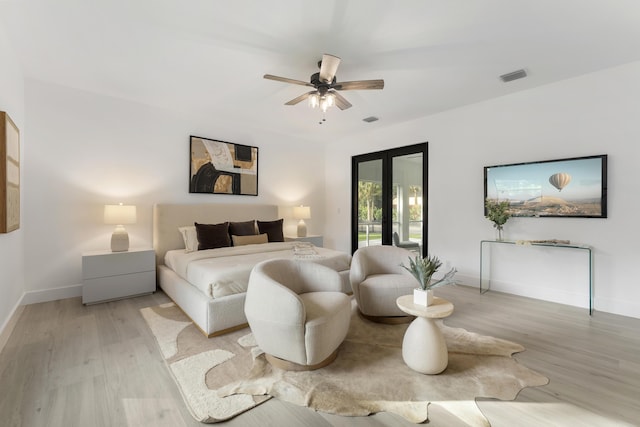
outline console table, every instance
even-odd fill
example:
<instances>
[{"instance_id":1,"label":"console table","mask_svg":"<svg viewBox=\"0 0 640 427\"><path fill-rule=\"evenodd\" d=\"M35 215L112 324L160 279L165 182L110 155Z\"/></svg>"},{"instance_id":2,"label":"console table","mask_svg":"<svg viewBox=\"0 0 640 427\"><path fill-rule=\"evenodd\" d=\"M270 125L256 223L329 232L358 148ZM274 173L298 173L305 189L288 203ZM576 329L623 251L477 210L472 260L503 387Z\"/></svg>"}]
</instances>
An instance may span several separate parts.
<instances>
[{"instance_id":1,"label":"console table","mask_svg":"<svg viewBox=\"0 0 640 427\"><path fill-rule=\"evenodd\" d=\"M589 303L589 314L593 314L593 254L592 249L589 245L553 243L532 243L519 244L515 241L497 240L481 240L480 245L480 293L482 294L486 292L490 289L491 280L490 276L491 276L490 268L485 268L485 261L487 258L485 255L485 248L489 248L493 244L508 244L522 246L540 246L561 249L565 249L582 250L588 252L588 269Z\"/></svg>"}]
</instances>

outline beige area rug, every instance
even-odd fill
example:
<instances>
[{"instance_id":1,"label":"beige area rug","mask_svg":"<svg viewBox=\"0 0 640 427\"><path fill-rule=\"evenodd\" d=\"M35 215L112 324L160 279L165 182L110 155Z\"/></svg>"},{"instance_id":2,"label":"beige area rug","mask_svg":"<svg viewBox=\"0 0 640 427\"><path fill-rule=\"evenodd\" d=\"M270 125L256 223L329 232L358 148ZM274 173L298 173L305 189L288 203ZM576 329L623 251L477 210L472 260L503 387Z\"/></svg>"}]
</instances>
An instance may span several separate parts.
<instances>
[{"instance_id":1,"label":"beige area rug","mask_svg":"<svg viewBox=\"0 0 640 427\"><path fill-rule=\"evenodd\" d=\"M429 416L429 404L438 405L471 426L490 426L474 400L478 397L513 400L524 387L548 384L547 378L517 363L510 355L525 350L522 346L511 342L439 324L449 348L449 366L440 375L423 375L413 371L403 363L401 345L407 325L383 325L370 322L359 317L354 306L350 331L340 348L336 361L323 369L310 372L287 372L270 366L255 342L248 328L218 337L206 339L173 303L140 310L157 340L164 357L194 418L205 423L214 423L229 419L273 397L316 410L346 416L362 416L385 411L397 414L414 423L424 422Z\"/></svg>"}]
</instances>

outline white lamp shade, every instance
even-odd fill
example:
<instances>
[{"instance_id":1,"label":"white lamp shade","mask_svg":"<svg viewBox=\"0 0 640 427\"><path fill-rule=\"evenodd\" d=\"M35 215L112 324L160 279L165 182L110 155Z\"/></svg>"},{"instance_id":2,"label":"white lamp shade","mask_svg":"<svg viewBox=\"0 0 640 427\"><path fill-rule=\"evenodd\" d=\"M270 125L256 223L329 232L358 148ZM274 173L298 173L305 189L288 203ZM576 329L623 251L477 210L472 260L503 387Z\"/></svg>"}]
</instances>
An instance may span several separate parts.
<instances>
[{"instance_id":1,"label":"white lamp shade","mask_svg":"<svg viewBox=\"0 0 640 427\"><path fill-rule=\"evenodd\" d=\"M311 218L310 213L310 207L306 206L298 206L293 208L293 215L295 219L309 219Z\"/></svg>"},{"instance_id":2,"label":"white lamp shade","mask_svg":"<svg viewBox=\"0 0 640 427\"><path fill-rule=\"evenodd\" d=\"M137 218L136 215L136 206L132 205L121 205L105 205L104 214L104 223L107 224L117 225L132 224L136 223Z\"/></svg>"}]
</instances>

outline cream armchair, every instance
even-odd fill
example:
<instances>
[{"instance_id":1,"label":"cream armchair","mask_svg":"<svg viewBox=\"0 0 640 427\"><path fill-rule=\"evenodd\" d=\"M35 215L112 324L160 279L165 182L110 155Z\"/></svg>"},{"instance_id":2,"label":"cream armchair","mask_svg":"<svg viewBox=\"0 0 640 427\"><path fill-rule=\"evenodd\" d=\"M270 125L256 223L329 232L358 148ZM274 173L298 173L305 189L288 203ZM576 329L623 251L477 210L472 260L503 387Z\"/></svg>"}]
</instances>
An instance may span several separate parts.
<instances>
[{"instance_id":1,"label":"cream armchair","mask_svg":"<svg viewBox=\"0 0 640 427\"><path fill-rule=\"evenodd\" d=\"M265 352L267 359L272 365L289 370L310 370L326 366L334 360L337 354L337 349L344 339L349 328L351 312L351 298L342 291L341 278L337 272L327 267L312 262L286 259L277 259L263 262L255 266L251 273L245 300L245 315L259 347Z\"/></svg>"},{"instance_id":2,"label":"cream armchair","mask_svg":"<svg viewBox=\"0 0 640 427\"><path fill-rule=\"evenodd\" d=\"M397 307L396 300L400 296L412 294L414 289L419 287L419 283L408 271L401 267L401 264L408 265L409 259L415 257L415 253L399 247L385 245L359 248L353 255L350 273L350 280L354 296L357 302L360 313L367 319L382 323L398 323L407 322L413 319Z\"/></svg>"}]
</instances>

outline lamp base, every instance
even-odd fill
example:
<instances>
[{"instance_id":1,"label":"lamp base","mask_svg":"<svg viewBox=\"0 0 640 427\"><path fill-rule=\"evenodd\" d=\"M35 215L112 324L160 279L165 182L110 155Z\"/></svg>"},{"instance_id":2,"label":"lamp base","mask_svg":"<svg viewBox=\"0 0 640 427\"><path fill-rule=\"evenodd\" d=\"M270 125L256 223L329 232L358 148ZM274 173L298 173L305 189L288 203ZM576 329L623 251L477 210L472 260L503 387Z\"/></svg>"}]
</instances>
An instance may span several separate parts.
<instances>
[{"instance_id":1,"label":"lamp base","mask_svg":"<svg viewBox=\"0 0 640 427\"><path fill-rule=\"evenodd\" d=\"M301 219L298 224L297 229L297 237L306 237L307 235L307 227L304 221L304 220Z\"/></svg>"},{"instance_id":2,"label":"lamp base","mask_svg":"<svg viewBox=\"0 0 640 427\"><path fill-rule=\"evenodd\" d=\"M112 252L119 252L128 251L129 247L129 237L127 232L123 226L117 226L112 235L111 240L111 248Z\"/></svg>"}]
</instances>

